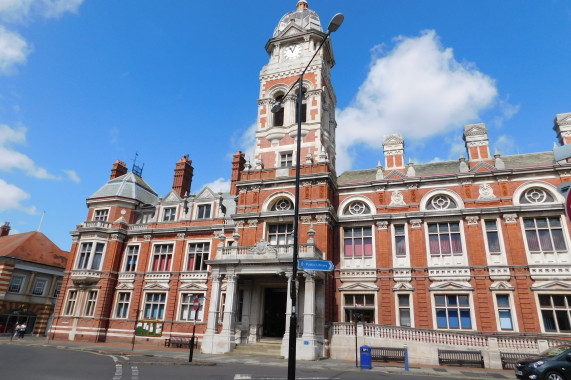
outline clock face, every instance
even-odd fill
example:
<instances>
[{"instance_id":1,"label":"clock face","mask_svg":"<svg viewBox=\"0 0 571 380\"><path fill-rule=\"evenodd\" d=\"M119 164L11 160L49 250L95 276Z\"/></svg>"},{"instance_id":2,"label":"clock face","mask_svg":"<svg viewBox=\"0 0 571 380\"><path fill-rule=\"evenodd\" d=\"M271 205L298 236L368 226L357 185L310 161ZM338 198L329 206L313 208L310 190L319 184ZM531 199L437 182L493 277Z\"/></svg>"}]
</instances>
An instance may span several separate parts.
<instances>
[{"instance_id":1,"label":"clock face","mask_svg":"<svg viewBox=\"0 0 571 380\"><path fill-rule=\"evenodd\" d=\"M299 57L301 53L301 46L299 45L290 45L284 48L284 58L287 59L294 59Z\"/></svg>"}]
</instances>

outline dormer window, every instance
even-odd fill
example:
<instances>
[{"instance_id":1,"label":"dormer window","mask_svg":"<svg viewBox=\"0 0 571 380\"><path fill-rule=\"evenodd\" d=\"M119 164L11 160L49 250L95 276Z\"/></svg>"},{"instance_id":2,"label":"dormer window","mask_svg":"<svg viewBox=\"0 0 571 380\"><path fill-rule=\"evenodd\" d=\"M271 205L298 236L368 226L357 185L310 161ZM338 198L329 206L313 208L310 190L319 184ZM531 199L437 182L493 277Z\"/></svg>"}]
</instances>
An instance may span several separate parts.
<instances>
[{"instance_id":1,"label":"dormer window","mask_svg":"<svg viewBox=\"0 0 571 380\"><path fill-rule=\"evenodd\" d=\"M100 210L95 210L94 213L93 220L96 221L106 221L108 220L108 216L109 210L107 209L98 209Z\"/></svg>"},{"instance_id":2,"label":"dormer window","mask_svg":"<svg viewBox=\"0 0 571 380\"><path fill-rule=\"evenodd\" d=\"M197 215L197 219L206 219L211 218L211 208L212 208L211 204L204 204L202 205L198 205Z\"/></svg>"},{"instance_id":3,"label":"dormer window","mask_svg":"<svg viewBox=\"0 0 571 380\"><path fill-rule=\"evenodd\" d=\"M167 222L170 221L174 221L176 217L176 207L169 207L163 209L163 221Z\"/></svg>"}]
</instances>

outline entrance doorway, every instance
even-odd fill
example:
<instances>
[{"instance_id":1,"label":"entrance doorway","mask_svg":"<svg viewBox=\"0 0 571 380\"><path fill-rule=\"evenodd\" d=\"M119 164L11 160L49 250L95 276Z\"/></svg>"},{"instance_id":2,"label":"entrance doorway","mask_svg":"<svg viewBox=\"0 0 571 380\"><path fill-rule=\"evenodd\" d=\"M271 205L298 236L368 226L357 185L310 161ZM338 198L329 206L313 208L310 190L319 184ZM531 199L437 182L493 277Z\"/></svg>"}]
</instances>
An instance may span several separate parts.
<instances>
[{"instance_id":1,"label":"entrance doorway","mask_svg":"<svg viewBox=\"0 0 571 380\"><path fill-rule=\"evenodd\" d=\"M286 315L287 295L287 290L284 288L265 288L265 301L263 329L263 335L266 337L283 337L285 330Z\"/></svg>"},{"instance_id":2,"label":"entrance doorway","mask_svg":"<svg viewBox=\"0 0 571 380\"><path fill-rule=\"evenodd\" d=\"M0 335L5 335L14 334L16 325L24 323L26 324L26 334L29 334L33 331L36 320L36 314L30 311L18 309L13 309L5 311L0 314Z\"/></svg>"}]
</instances>

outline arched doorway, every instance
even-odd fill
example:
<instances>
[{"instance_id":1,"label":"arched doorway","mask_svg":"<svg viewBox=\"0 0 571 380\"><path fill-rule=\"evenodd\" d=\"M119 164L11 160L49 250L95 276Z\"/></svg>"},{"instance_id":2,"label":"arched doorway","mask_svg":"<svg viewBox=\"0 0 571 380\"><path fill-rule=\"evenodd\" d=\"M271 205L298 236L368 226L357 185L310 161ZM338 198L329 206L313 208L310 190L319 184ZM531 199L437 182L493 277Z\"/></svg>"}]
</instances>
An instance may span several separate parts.
<instances>
[{"instance_id":1,"label":"arched doorway","mask_svg":"<svg viewBox=\"0 0 571 380\"><path fill-rule=\"evenodd\" d=\"M25 323L27 327L26 330L26 334L30 334L34 330L34 326L36 322L36 314L29 310L20 308L18 309L13 309L0 312L0 335L7 335L14 334L15 329L16 325L20 324Z\"/></svg>"}]
</instances>

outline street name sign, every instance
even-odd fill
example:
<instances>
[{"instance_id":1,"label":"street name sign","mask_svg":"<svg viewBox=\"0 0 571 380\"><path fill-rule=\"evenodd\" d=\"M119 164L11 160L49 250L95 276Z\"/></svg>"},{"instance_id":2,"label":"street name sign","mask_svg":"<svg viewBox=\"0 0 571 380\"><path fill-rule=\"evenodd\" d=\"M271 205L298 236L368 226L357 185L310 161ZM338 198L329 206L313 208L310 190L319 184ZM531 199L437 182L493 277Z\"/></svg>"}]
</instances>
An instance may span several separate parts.
<instances>
[{"instance_id":1,"label":"street name sign","mask_svg":"<svg viewBox=\"0 0 571 380\"><path fill-rule=\"evenodd\" d=\"M323 260L313 260L300 259L298 262L298 269L301 270L327 271L332 271L334 267L333 263L331 261Z\"/></svg>"}]
</instances>

